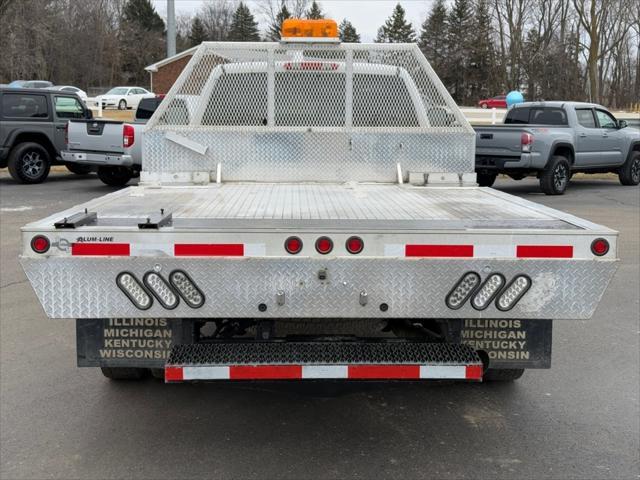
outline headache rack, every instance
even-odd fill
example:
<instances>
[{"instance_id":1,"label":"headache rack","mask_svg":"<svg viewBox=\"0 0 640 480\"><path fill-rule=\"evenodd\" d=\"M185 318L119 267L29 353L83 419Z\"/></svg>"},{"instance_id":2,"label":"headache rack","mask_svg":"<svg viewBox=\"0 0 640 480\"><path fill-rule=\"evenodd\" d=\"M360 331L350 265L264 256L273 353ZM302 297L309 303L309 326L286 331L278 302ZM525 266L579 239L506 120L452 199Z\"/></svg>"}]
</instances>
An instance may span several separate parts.
<instances>
[{"instance_id":1,"label":"headache rack","mask_svg":"<svg viewBox=\"0 0 640 480\"><path fill-rule=\"evenodd\" d=\"M387 182L408 181L411 173L473 174L475 133L416 45L408 44L211 43L207 42L199 47L149 122L145 134L142 181L147 183L231 181L290 182Z\"/></svg>"}]
</instances>

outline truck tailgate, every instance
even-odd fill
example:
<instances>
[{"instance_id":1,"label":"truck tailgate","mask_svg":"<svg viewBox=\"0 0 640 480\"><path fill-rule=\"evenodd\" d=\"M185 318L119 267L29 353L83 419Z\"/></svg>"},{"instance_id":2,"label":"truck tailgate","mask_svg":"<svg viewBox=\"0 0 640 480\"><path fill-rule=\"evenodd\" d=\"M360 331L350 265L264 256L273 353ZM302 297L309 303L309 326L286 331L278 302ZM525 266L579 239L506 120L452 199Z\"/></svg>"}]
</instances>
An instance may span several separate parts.
<instances>
[{"instance_id":1,"label":"truck tailgate","mask_svg":"<svg viewBox=\"0 0 640 480\"><path fill-rule=\"evenodd\" d=\"M68 149L72 151L115 153L123 153L123 122L117 121L92 119L90 120L73 120L69 121L68 130Z\"/></svg>"},{"instance_id":2,"label":"truck tailgate","mask_svg":"<svg viewBox=\"0 0 640 480\"><path fill-rule=\"evenodd\" d=\"M521 154L521 137L522 133L528 131L521 127L501 126L496 126L492 127L474 127L476 134L476 156L507 157L519 157Z\"/></svg>"}]
</instances>

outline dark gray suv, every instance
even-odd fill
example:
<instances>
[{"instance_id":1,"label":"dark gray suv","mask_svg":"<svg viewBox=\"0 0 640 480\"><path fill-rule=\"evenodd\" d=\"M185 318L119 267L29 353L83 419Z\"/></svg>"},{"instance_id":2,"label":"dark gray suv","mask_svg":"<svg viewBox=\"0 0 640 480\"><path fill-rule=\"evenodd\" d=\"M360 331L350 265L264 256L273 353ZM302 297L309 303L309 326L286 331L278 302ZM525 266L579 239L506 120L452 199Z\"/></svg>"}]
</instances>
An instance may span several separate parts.
<instances>
[{"instance_id":1,"label":"dark gray suv","mask_svg":"<svg viewBox=\"0 0 640 480\"><path fill-rule=\"evenodd\" d=\"M64 164L60 157L60 151L65 148L67 123L69 119L93 118L91 112L76 94L42 89L19 89L2 87L0 91L0 168L8 167L11 175L16 181L27 184L40 183L47 178L51 165ZM69 164L67 168L74 173L85 174L90 171L90 167Z\"/></svg>"}]
</instances>

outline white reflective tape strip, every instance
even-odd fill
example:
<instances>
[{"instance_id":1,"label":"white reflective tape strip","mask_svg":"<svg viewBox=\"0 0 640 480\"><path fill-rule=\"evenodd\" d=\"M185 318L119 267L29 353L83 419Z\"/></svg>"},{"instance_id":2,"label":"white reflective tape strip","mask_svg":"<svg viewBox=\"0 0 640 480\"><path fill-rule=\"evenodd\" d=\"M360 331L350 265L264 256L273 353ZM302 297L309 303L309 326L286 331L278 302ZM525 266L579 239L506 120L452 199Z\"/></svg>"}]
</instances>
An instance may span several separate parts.
<instances>
[{"instance_id":1,"label":"white reflective tape strip","mask_svg":"<svg viewBox=\"0 0 640 480\"><path fill-rule=\"evenodd\" d=\"M244 244L244 256L251 257L261 257L266 256L266 244Z\"/></svg>"},{"instance_id":2,"label":"white reflective tape strip","mask_svg":"<svg viewBox=\"0 0 640 480\"><path fill-rule=\"evenodd\" d=\"M344 379L348 378L348 366L344 365L302 365L302 379Z\"/></svg>"},{"instance_id":3,"label":"white reflective tape strip","mask_svg":"<svg viewBox=\"0 0 640 480\"><path fill-rule=\"evenodd\" d=\"M466 366L456 366L420 365L420 379L466 379Z\"/></svg>"},{"instance_id":4,"label":"white reflective tape strip","mask_svg":"<svg viewBox=\"0 0 640 480\"><path fill-rule=\"evenodd\" d=\"M516 258L516 245L476 245L474 248L474 257L479 258Z\"/></svg>"},{"instance_id":5,"label":"white reflective tape strip","mask_svg":"<svg viewBox=\"0 0 640 480\"><path fill-rule=\"evenodd\" d=\"M174 244L165 244L143 243L130 243L130 256L156 256L161 255L174 256Z\"/></svg>"},{"instance_id":6,"label":"white reflective tape strip","mask_svg":"<svg viewBox=\"0 0 640 480\"><path fill-rule=\"evenodd\" d=\"M230 379L230 370L228 366L209 366L205 367L183 367L183 380L219 380Z\"/></svg>"},{"instance_id":7,"label":"white reflective tape strip","mask_svg":"<svg viewBox=\"0 0 640 480\"><path fill-rule=\"evenodd\" d=\"M384 244L384 256L393 257L405 257L405 244Z\"/></svg>"}]
</instances>

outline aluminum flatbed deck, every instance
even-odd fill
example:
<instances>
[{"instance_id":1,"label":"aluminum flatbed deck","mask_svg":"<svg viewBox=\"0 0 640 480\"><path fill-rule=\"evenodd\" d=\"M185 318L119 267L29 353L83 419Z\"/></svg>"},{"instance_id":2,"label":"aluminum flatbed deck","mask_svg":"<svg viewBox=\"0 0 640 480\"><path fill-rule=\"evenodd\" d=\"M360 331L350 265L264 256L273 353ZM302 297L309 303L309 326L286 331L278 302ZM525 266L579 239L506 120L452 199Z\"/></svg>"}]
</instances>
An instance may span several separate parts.
<instances>
[{"instance_id":1,"label":"aluminum flatbed deck","mask_svg":"<svg viewBox=\"0 0 640 480\"><path fill-rule=\"evenodd\" d=\"M54 223L64 218L85 210L96 213L97 220L87 225L76 227L75 231L99 231L112 229L137 231L139 223L162 210L172 215L172 227L164 230L252 231L278 229L328 229L333 232L344 230L395 232L406 230L417 231L494 231L559 232L613 234L612 230L561 212L490 189L469 187L417 187L406 185L378 184L281 184L237 183L203 186L131 187L77 206L24 226L23 231L55 230Z\"/></svg>"}]
</instances>

